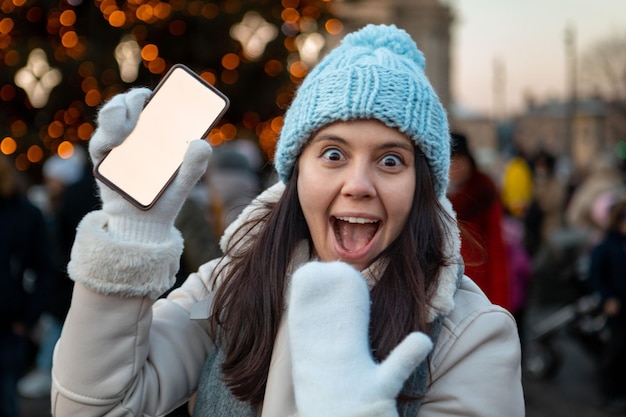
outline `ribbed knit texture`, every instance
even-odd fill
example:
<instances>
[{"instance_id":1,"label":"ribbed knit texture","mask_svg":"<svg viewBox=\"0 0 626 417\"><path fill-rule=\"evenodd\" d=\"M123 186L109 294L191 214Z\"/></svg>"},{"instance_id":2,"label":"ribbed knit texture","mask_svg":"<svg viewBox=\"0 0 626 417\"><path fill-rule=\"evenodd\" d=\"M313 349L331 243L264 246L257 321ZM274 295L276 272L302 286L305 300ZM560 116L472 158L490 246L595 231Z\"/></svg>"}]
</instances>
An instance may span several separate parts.
<instances>
[{"instance_id":1,"label":"ribbed knit texture","mask_svg":"<svg viewBox=\"0 0 626 417\"><path fill-rule=\"evenodd\" d=\"M361 119L377 119L399 130L415 141L427 158L434 176L436 194L440 197L444 195L447 186L450 154L450 140L448 123L445 111L425 74L425 58L407 32L392 25L369 25L358 31L350 34L316 66L304 80L286 114L274 159L275 167L283 183L289 180L296 160L304 146L315 132L326 125L334 122Z\"/></svg>"}]
</instances>

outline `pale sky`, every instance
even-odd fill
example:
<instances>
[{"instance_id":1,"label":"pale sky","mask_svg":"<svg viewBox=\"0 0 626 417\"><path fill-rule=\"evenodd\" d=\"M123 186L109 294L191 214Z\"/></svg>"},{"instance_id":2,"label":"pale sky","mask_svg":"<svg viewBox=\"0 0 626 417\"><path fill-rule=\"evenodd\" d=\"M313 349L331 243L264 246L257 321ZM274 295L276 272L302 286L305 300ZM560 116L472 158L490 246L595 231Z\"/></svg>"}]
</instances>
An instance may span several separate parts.
<instances>
[{"instance_id":1,"label":"pale sky","mask_svg":"<svg viewBox=\"0 0 626 417\"><path fill-rule=\"evenodd\" d=\"M626 34L626 0L447 0L456 10L456 21L452 31L452 88L454 100L464 107L491 115L494 107L494 61L500 61L504 68L506 114L521 108L526 90L539 100L551 97L562 97L567 88L566 68L565 33L568 26L575 30L576 48L579 58L587 48L600 40L618 33Z\"/></svg>"}]
</instances>

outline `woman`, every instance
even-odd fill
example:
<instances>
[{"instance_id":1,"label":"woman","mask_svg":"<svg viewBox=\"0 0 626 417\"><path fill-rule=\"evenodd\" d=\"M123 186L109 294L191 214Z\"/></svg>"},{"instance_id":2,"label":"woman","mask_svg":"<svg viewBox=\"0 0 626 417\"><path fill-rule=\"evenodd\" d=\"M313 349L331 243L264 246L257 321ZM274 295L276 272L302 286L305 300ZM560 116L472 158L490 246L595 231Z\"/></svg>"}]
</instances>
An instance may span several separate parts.
<instances>
[{"instance_id":1,"label":"woman","mask_svg":"<svg viewBox=\"0 0 626 417\"><path fill-rule=\"evenodd\" d=\"M73 305L56 351L52 399L54 415L163 415L195 396L194 416L362 416L523 415L519 342L514 321L508 312L491 304L470 279L462 276L458 231L449 202L445 199L450 151L447 117L424 73L424 58L407 33L392 26L369 26L346 37L305 79L287 113L274 159L280 182L262 193L227 230L221 241L224 257L205 264L165 299L154 302L171 284L183 242L171 224L183 198L205 169L211 148L203 141L193 141L176 179L152 210L140 213L107 187L100 186L103 210L87 215L80 226L68 269L76 284ZM113 98L99 113L99 127L89 145L95 162L130 131L149 91L137 89Z\"/></svg>"},{"instance_id":2,"label":"woman","mask_svg":"<svg viewBox=\"0 0 626 417\"><path fill-rule=\"evenodd\" d=\"M504 210L497 186L491 178L479 168L471 151L465 135L458 133L451 133L452 141L450 179L447 195L456 214L457 220L465 229L466 233L461 236L461 254L465 262L465 271L488 297L490 301L512 312L511 301L511 287L508 254L503 232Z\"/></svg>"}]
</instances>

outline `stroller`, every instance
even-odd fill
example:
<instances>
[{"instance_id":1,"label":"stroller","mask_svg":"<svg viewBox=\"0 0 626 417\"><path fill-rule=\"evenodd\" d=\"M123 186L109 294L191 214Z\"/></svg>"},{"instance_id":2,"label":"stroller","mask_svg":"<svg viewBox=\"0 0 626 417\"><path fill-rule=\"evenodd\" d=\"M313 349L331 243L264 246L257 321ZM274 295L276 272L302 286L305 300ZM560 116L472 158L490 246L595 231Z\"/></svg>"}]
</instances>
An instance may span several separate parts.
<instances>
[{"instance_id":1,"label":"stroller","mask_svg":"<svg viewBox=\"0 0 626 417\"><path fill-rule=\"evenodd\" d=\"M529 339L524 354L524 371L526 375L534 379L547 379L556 375L562 363L562 355L556 347L554 341L555 337L563 330L573 339L580 344L587 353L595 359L599 359L606 339L605 326L606 319L601 310L598 295L591 293L581 297L573 302L554 311L541 320L536 326L532 326L529 330Z\"/></svg>"},{"instance_id":2,"label":"stroller","mask_svg":"<svg viewBox=\"0 0 626 417\"><path fill-rule=\"evenodd\" d=\"M583 350L595 360L599 360L608 336L605 326L606 318L602 311L599 295L590 290L586 282L588 264L587 243L586 236L577 231L563 230L554 237L542 263L540 258L539 267L545 269L534 274L533 280L542 280L551 282L551 290L543 292L551 295L537 297L531 305L532 314L527 318L525 325L527 336L524 342L523 369L526 376L535 379L547 379L557 375L564 357L555 344L556 338L564 335L575 341Z\"/></svg>"}]
</instances>

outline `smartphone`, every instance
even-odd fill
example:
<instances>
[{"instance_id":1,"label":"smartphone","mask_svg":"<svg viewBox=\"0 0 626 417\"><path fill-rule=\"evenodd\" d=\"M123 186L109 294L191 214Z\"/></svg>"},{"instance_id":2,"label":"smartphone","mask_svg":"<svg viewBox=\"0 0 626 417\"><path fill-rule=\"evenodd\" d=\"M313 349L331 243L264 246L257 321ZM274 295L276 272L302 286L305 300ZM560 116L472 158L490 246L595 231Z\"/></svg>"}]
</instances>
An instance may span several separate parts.
<instances>
[{"instance_id":1,"label":"smartphone","mask_svg":"<svg viewBox=\"0 0 626 417\"><path fill-rule=\"evenodd\" d=\"M176 63L159 82L141 112L135 127L123 143L109 151L94 169L94 175L105 184L116 191L141 210L148 210L153 206L174 178L181 164L190 142L197 139L206 138L210 130L229 108L229 99L222 93L184 65Z\"/></svg>"}]
</instances>

